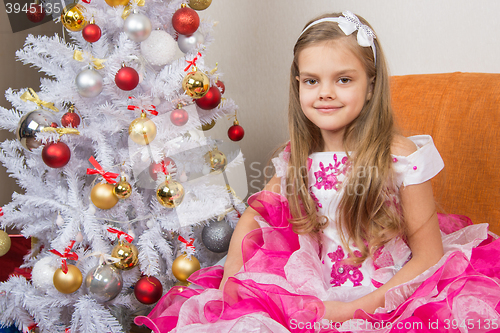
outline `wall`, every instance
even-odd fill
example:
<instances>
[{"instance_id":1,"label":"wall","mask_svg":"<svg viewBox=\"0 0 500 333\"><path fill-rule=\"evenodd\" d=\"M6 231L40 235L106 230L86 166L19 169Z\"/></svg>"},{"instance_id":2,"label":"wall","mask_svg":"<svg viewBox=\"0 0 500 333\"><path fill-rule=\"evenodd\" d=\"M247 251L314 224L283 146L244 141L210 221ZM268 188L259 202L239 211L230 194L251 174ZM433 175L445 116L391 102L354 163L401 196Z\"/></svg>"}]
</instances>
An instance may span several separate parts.
<instances>
[{"instance_id":1,"label":"wall","mask_svg":"<svg viewBox=\"0 0 500 333\"><path fill-rule=\"evenodd\" d=\"M245 137L239 144L246 158L246 167L250 194L263 187L262 171L274 149L287 139L286 111L287 107L289 70L294 42L307 21L322 13L334 11L350 10L366 18L374 28L385 50L392 74L397 75L462 71L500 73L500 63L498 59L500 44L496 35L500 28L500 22L497 18L500 8L500 2L493 0L409 0L405 1L397 0L309 0L213 0L211 6L199 14L203 18L210 18L219 22L214 31L215 40L207 55L206 64L218 64L226 89L225 97L234 99L239 106L238 119L246 132ZM2 47L0 51L0 90L30 86L38 87L38 76L35 70L14 61L14 52L21 47L28 32L11 33L2 3L0 21ZM226 133L233 121L221 119L208 134L228 140ZM4 171L0 169L0 183L5 185L0 197L0 205L8 202L12 188L12 182L8 182ZM61 29L49 22L42 27L46 32L31 32L51 34ZM2 97L0 105L10 107Z\"/></svg>"}]
</instances>

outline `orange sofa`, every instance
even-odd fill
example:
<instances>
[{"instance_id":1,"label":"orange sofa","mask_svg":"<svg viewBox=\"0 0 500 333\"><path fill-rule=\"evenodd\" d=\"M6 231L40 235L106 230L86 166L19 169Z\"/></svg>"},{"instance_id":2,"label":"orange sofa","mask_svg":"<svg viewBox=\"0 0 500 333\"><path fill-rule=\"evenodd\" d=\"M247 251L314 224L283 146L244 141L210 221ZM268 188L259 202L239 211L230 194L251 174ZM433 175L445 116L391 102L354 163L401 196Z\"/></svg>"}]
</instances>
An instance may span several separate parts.
<instances>
[{"instance_id":1,"label":"orange sofa","mask_svg":"<svg viewBox=\"0 0 500 333\"><path fill-rule=\"evenodd\" d=\"M489 223L491 231L500 235L500 74L472 73L458 73L410 75L392 77L391 86L392 99L397 125L405 136L421 134L430 134L433 138L436 146L440 152L446 167L433 181L435 199L443 212L469 216L474 223Z\"/></svg>"}]
</instances>

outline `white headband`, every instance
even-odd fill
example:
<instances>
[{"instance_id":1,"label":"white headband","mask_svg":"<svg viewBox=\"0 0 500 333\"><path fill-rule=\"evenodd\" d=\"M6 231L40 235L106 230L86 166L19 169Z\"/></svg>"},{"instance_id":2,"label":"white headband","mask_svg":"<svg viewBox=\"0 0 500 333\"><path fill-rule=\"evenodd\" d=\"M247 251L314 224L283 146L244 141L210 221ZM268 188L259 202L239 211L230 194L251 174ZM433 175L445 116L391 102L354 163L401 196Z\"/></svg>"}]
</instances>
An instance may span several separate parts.
<instances>
[{"instance_id":1,"label":"white headband","mask_svg":"<svg viewBox=\"0 0 500 333\"><path fill-rule=\"evenodd\" d=\"M316 20L307 26L302 32L299 37L306 31L311 27L319 23L326 22L333 22L338 23L339 28L347 35L351 35L354 31L358 30L357 37L357 41L360 46L367 47L371 47L374 55L375 64L376 62L376 50L375 45L373 41L376 37L372 29L366 25L362 24L359 19L356 15L349 11L344 11L340 17L328 17Z\"/></svg>"}]
</instances>

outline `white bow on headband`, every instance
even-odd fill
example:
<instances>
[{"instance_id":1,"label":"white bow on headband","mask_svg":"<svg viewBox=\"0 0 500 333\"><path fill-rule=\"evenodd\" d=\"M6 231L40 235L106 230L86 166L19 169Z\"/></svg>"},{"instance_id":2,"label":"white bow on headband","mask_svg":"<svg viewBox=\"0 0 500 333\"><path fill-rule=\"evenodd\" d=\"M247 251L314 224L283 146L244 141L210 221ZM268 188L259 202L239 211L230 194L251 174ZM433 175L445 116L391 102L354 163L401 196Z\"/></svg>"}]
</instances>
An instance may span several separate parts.
<instances>
[{"instance_id":1,"label":"white bow on headband","mask_svg":"<svg viewBox=\"0 0 500 333\"><path fill-rule=\"evenodd\" d=\"M359 19L356 15L349 11L344 11L340 17L328 17L316 20L307 26L302 32L299 37L306 31L311 27L319 23L326 22L333 22L338 23L339 28L347 35L351 35L354 31L358 31L357 36L357 41L360 46L367 47L371 47L374 55L374 59L376 64L376 51L375 46L373 41L376 37L372 29L366 25L362 24Z\"/></svg>"}]
</instances>

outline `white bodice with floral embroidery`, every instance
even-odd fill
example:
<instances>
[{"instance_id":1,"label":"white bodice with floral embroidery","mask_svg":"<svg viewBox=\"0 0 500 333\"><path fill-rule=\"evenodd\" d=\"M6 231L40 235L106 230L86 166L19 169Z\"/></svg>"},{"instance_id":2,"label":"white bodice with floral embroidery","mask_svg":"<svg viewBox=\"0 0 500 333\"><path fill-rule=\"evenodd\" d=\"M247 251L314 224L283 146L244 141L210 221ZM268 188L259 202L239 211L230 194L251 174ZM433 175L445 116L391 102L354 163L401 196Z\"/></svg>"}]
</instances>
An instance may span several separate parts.
<instances>
[{"instance_id":1,"label":"white bodice with floral embroidery","mask_svg":"<svg viewBox=\"0 0 500 333\"><path fill-rule=\"evenodd\" d=\"M348 251L342 247L342 243L335 222L336 211L344 190L342 184L346 177L347 159L345 152L318 152L310 155L308 162L308 171L309 191L317 204L318 214L328 217L329 223L321 235L322 244L320 253L325 283L331 287L348 287L352 292L352 287L376 288L390 279L409 258L410 250L400 238L387 243L374 260L370 258L364 261L361 266L348 265L340 261L347 257ZM431 137L427 135L408 137L418 147L415 152L407 156L393 156L396 186L398 188L402 185L406 186L422 183L432 178L444 167L444 163L435 146ZM286 150L274 159L277 176L284 182L289 154ZM351 249L356 255L356 249L353 245Z\"/></svg>"}]
</instances>

